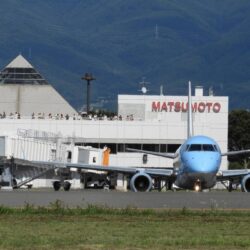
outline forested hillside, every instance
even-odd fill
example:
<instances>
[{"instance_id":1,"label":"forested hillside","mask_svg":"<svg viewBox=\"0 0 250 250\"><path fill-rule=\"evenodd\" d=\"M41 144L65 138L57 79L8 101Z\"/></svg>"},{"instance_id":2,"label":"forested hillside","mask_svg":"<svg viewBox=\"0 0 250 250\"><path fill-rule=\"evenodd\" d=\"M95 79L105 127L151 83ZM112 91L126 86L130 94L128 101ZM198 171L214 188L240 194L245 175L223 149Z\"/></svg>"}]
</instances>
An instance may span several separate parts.
<instances>
[{"instance_id":1,"label":"forested hillside","mask_svg":"<svg viewBox=\"0 0 250 250\"><path fill-rule=\"evenodd\" d=\"M144 76L149 83L150 94L159 94L159 85L163 85L165 94L185 94L188 80L192 81L194 85L203 85L206 90L212 85L216 95L230 95L230 108L249 108L250 104L249 94L250 90L250 1L246 0L237 1L233 0L136 0L44 0L2 0L0 11L0 63L1 69L20 53L27 58L70 103L78 109L85 101L85 83L80 79L85 72L92 72L96 78L92 90L92 100L101 102L99 98L109 100L116 98L117 93L138 93L139 83ZM106 105L115 105L110 100Z\"/></svg>"}]
</instances>

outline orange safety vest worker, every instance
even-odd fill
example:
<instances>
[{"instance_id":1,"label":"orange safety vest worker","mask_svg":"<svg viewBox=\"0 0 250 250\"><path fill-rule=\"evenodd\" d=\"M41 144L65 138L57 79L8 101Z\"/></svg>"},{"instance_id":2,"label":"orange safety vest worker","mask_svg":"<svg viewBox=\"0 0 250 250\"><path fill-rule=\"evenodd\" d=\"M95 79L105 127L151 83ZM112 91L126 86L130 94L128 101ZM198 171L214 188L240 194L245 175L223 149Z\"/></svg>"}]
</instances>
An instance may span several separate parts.
<instances>
[{"instance_id":1,"label":"orange safety vest worker","mask_svg":"<svg viewBox=\"0 0 250 250\"><path fill-rule=\"evenodd\" d=\"M110 148L108 148L104 150L103 153L103 164L104 166L108 166L109 164L109 155L111 151Z\"/></svg>"}]
</instances>

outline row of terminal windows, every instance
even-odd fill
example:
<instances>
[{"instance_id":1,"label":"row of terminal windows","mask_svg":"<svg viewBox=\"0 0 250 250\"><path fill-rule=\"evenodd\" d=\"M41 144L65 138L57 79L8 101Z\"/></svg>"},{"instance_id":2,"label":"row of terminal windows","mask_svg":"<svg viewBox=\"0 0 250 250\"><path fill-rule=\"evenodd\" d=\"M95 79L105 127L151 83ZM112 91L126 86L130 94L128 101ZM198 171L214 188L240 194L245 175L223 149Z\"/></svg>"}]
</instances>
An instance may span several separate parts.
<instances>
[{"instance_id":1,"label":"row of terminal windows","mask_svg":"<svg viewBox=\"0 0 250 250\"><path fill-rule=\"evenodd\" d=\"M95 148L103 148L106 146L110 148L111 150L111 154L115 154L119 152L126 152L126 148L130 148L149 151L166 153L166 152L170 153L174 153L179 148L180 144L133 144L125 144L117 143L119 144L111 143L85 143L83 144L76 144L79 146L91 146Z\"/></svg>"},{"instance_id":2,"label":"row of terminal windows","mask_svg":"<svg viewBox=\"0 0 250 250\"><path fill-rule=\"evenodd\" d=\"M211 151L215 152L218 151L218 150L216 145L208 144L188 144L186 148L186 151Z\"/></svg>"}]
</instances>

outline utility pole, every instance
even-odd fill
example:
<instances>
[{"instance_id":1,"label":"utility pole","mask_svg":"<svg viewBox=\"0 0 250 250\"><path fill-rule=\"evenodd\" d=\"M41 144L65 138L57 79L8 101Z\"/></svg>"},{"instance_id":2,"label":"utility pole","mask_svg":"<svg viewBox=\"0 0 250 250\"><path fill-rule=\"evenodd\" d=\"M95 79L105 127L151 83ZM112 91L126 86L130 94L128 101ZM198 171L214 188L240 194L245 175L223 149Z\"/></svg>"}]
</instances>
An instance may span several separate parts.
<instances>
[{"instance_id":1,"label":"utility pole","mask_svg":"<svg viewBox=\"0 0 250 250\"><path fill-rule=\"evenodd\" d=\"M156 23L155 30L155 39L158 40L159 36L159 34L158 25Z\"/></svg>"},{"instance_id":2,"label":"utility pole","mask_svg":"<svg viewBox=\"0 0 250 250\"><path fill-rule=\"evenodd\" d=\"M85 73L85 75L80 79L86 80L87 82L87 114L89 114L90 108L90 85L91 81L95 80L95 79L92 75L91 73Z\"/></svg>"}]
</instances>

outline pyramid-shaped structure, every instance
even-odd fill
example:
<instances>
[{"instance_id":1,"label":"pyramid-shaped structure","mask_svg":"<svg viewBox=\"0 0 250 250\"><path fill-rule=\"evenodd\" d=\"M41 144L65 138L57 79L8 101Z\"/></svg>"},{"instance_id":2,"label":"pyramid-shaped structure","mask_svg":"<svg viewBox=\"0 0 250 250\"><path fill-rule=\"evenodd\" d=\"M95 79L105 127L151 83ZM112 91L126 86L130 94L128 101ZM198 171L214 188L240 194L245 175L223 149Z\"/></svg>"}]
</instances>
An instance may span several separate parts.
<instances>
[{"instance_id":1,"label":"pyramid-shaped structure","mask_svg":"<svg viewBox=\"0 0 250 250\"><path fill-rule=\"evenodd\" d=\"M18 55L15 59L8 64L0 73L0 114L4 112L8 115L12 113L20 113L21 117L30 117L34 113L35 115L41 113L46 115L44 116L60 114L72 116L78 112L54 89L36 70L22 55Z\"/></svg>"},{"instance_id":2,"label":"pyramid-shaped structure","mask_svg":"<svg viewBox=\"0 0 250 250\"><path fill-rule=\"evenodd\" d=\"M8 64L0 73L0 84L38 84L36 85L48 84L48 83L36 70L22 55L18 55L15 59Z\"/></svg>"}]
</instances>

